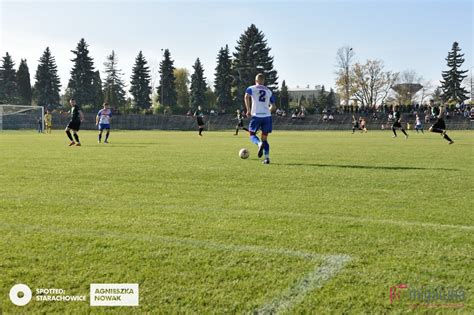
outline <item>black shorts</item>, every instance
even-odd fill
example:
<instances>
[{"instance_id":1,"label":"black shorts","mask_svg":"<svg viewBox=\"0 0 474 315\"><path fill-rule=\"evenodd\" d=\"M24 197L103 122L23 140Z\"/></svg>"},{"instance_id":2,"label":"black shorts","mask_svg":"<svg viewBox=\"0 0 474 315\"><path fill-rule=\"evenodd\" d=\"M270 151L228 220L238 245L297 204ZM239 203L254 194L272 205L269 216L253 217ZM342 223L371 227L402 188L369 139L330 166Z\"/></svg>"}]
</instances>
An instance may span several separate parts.
<instances>
[{"instance_id":1,"label":"black shorts","mask_svg":"<svg viewBox=\"0 0 474 315\"><path fill-rule=\"evenodd\" d=\"M198 117L197 118L197 122L198 126L204 126L204 123L202 118Z\"/></svg>"},{"instance_id":2,"label":"black shorts","mask_svg":"<svg viewBox=\"0 0 474 315\"><path fill-rule=\"evenodd\" d=\"M438 118L436 122L432 126L432 128L435 128L445 130L446 128L445 122L443 118Z\"/></svg>"},{"instance_id":3,"label":"black shorts","mask_svg":"<svg viewBox=\"0 0 474 315\"><path fill-rule=\"evenodd\" d=\"M243 121L244 120L239 120L238 123L238 127L243 127L244 126Z\"/></svg>"},{"instance_id":4,"label":"black shorts","mask_svg":"<svg viewBox=\"0 0 474 315\"><path fill-rule=\"evenodd\" d=\"M402 126L400 122L398 121L397 121L393 123L392 128L402 128Z\"/></svg>"},{"instance_id":5,"label":"black shorts","mask_svg":"<svg viewBox=\"0 0 474 315\"><path fill-rule=\"evenodd\" d=\"M74 121L72 120L68 123L67 128L77 131L81 130L80 129L81 122L79 121Z\"/></svg>"}]
</instances>

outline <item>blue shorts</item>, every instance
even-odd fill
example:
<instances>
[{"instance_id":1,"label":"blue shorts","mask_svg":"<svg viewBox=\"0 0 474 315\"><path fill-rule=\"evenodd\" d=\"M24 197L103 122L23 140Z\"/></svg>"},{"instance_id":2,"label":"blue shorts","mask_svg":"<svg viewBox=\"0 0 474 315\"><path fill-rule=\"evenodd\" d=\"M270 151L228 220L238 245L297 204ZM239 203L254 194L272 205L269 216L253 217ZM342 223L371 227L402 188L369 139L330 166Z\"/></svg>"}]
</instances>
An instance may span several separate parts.
<instances>
[{"instance_id":1,"label":"blue shorts","mask_svg":"<svg viewBox=\"0 0 474 315\"><path fill-rule=\"evenodd\" d=\"M99 130L110 129L110 124L99 124Z\"/></svg>"},{"instance_id":2,"label":"blue shorts","mask_svg":"<svg viewBox=\"0 0 474 315\"><path fill-rule=\"evenodd\" d=\"M253 116L250 121L249 126L249 131L255 133L260 129L262 133L267 134L272 132L272 118L271 116L263 117L259 117Z\"/></svg>"}]
</instances>

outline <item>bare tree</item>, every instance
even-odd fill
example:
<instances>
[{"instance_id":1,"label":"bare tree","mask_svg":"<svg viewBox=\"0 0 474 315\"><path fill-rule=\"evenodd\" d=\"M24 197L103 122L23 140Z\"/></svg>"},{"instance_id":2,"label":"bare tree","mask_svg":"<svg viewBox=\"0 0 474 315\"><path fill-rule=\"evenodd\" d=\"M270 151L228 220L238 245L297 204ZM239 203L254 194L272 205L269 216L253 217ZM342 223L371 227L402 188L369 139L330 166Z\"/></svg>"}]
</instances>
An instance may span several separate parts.
<instances>
[{"instance_id":1,"label":"bare tree","mask_svg":"<svg viewBox=\"0 0 474 315\"><path fill-rule=\"evenodd\" d=\"M398 79L399 73L394 73L390 71L383 71L384 69L383 61L379 60L367 60L365 64L356 63L353 67L351 78L351 89L355 98L364 106L374 106L383 103L387 97L391 88Z\"/></svg>"},{"instance_id":2,"label":"bare tree","mask_svg":"<svg viewBox=\"0 0 474 315\"><path fill-rule=\"evenodd\" d=\"M338 91L343 97L345 101L345 105L349 105L350 95L351 97L350 88L351 84L350 79L350 71L352 59L353 59L355 54L353 48L345 46L338 49L336 56L337 69L336 72L337 76L336 81L336 86Z\"/></svg>"},{"instance_id":3,"label":"bare tree","mask_svg":"<svg viewBox=\"0 0 474 315\"><path fill-rule=\"evenodd\" d=\"M474 86L473 81L474 83L473 73L473 69L474 67L471 67L469 73L463 81L463 85L467 88L466 89L470 91L470 99L471 103L473 102L474 98Z\"/></svg>"},{"instance_id":4,"label":"bare tree","mask_svg":"<svg viewBox=\"0 0 474 315\"><path fill-rule=\"evenodd\" d=\"M426 99L432 96L434 89L434 85L428 80L423 82L423 86L419 93L418 92L420 99L419 104L422 105Z\"/></svg>"}]
</instances>

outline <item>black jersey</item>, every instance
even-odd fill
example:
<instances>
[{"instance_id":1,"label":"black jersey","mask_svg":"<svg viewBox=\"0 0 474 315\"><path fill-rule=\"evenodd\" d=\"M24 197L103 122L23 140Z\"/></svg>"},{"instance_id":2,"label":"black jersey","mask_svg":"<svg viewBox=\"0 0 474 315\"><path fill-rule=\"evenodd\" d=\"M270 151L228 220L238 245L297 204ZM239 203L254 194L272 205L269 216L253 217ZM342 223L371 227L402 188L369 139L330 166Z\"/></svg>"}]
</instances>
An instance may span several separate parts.
<instances>
[{"instance_id":1,"label":"black jersey","mask_svg":"<svg viewBox=\"0 0 474 315\"><path fill-rule=\"evenodd\" d=\"M75 122L79 121L80 123L80 107L77 105L76 105L71 108L71 121L75 121Z\"/></svg>"},{"instance_id":2,"label":"black jersey","mask_svg":"<svg viewBox=\"0 0 474 315\"><path fill-rule=\"evenodd\" d=\"M431 108L432 116L438 117L439 116L441 111L439 107L433 107Z\"/></svg>"},{"instance_id":3,"label":"black jersey","mask_svg":"<svg viewBox=\"0 0 474 315\"><path fill-rule=\"evenodd\" d=\"M194 114L195 117L200 118L202 119L204 115L202 111L200 110L196 110Z\"/></svg>"},{"instance_id":4,"label":"black jersey","mask_svg":"<svg viewBox=\"0 0 474 315\"><path fill-rule=\"evenodd\" d=\"M401 118L401 113L397 111L396 110L393 114L395 121L398 122Z\"/></svg>"}]
</instances>

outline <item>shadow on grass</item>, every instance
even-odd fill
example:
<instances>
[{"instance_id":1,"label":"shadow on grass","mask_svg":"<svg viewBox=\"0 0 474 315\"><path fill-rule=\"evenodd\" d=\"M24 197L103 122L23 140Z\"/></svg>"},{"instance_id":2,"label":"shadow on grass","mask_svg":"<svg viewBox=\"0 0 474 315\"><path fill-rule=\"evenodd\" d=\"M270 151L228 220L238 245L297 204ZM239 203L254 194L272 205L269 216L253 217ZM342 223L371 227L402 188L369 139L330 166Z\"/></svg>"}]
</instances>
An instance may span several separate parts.
<instances>
[{"instance_id":1,"label":"shadow on grass","mask_svg":"<svg viewBox=\"0 0 474 315\"><path fill-rule=\"evenodd\" d=\"M146 145L141 145L133 144L135 145L129 144L125 144L122 143L118 144L108 144L105 146L110 147L119 147L136 148L142 148L149 147Z\"/></svg>"},{"instance_id":2,"label":"shadow on grass","mask_svg":"<svg viewBox=\"0 0 474 315\"><path fill-rule=\"evenodd\" d=\"M431 168L421 167L399 166L381 166L359 165L348 165L328 164L306 163L272 163L273 165L294 166L299 166L322 167L330 167L341 168L364 169L369 169L392 170L432 170L453 171L457 171L460 169L444 168Z\"/></svg>"}]
</instances>

